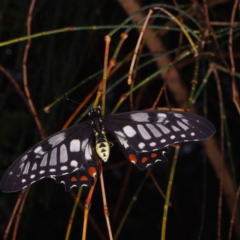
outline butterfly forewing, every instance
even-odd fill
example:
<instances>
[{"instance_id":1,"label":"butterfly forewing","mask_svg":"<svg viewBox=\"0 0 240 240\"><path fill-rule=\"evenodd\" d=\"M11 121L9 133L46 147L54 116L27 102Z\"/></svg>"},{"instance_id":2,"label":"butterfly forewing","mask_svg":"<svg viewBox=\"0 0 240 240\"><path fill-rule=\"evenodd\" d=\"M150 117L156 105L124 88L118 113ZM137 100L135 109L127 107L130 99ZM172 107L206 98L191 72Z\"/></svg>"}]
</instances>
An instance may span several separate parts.
<instances>
[{"instance_id":1,"label":"butterfly forewing","mask_svg":"<svg viewBox=\"0 0 240 240\"><path fill-rule=\"evenodd\" d=\"M89 144L92 140L92 130L90 125L87 121L54 134L35 145L30 149L22 154L11 166L5 173L0 184L1 191L18 191L32 183L46 177L66 175L78 169L83 165L84 161L92 160L92 147L89 148Z\"/></svg>"},{"instance_id":2,"label":"butterfly forewing","mask_svg":"<svg viewBox=\"0 0 240 240\"><path fill-rule=\"evenodd\" d=\"M135 111L137 112L122 113L106 117L104 121L105 128L114 135L125 149L129 148L137 152L147 152L159 150L171 144L183 142L204 140L214 134L215 130L214 126L209 121L204 118L194 114L171 111Z\"/></svg>"}]
</instances>

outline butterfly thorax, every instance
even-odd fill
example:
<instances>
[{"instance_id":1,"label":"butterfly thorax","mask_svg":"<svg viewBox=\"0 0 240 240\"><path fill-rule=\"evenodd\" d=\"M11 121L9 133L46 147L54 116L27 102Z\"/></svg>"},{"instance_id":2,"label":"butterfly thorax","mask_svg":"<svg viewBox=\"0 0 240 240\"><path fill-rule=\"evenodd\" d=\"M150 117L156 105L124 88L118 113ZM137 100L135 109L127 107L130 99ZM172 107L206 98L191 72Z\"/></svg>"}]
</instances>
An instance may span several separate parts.
<instances>
[{"instance_id":1,"label":"butterfly thorax","mask_svg":"<svg viewBox=\"0 0 240 240\"><path fill-rule=\"evenodd\" d=\"M94 108L90 110L89 115L89 121L92 126L94 132L95 138L95 149L98 156L105 162L108 160L110 152L110 149L109 144L106 137L106 133L102 121L103 123L100 111L100 109L98 108L94 109Z\"/></svg>"}]
</instances>

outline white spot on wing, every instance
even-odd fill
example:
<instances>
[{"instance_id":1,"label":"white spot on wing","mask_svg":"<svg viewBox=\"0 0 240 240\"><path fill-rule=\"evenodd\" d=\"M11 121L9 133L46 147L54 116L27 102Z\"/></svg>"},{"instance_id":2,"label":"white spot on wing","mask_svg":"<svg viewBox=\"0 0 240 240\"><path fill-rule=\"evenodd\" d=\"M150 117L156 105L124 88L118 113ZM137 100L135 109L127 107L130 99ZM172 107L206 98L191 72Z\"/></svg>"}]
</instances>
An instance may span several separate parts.
<instances>
[{"instance_id":1,"label":"white spot on wing","mask_svg":"<svg viewBox=\"0 0 240 240\"><path fill-rule=\"evenodd\" d=\"M128 125L124 127L123 126L123 130L125 134L129 137L132 137L136 135L136 131L130 126Z\"/></svg>"},{"instance_id":2,"label":"white spot on wing","mask_svg":"<svg viewBox=\"0 0 240 240\"><path fill-rule=\"evenodd\" d=\"M149 145L152 147L156 146L156 142L151 142Z\"/></svg>"},{"instance_id":3,"label":"white spot on wing","mask_svg":"<svg viewBox=\"0 0 240 240\"><path fill-rule=\"evenodd\" d=\"M191 132L191 136L195 136L195 133L193 132Z\"/></svg>"},{"instance_id":4,"label":"white spot on wing","mask_svg":"<svg viewBox=\"0 0 240 240\"><path fill-rule=\"evenodd\" d=\"M158 113L157 116L159 118L166 118L168 116L164 113Z\"/></svg>"},{"instance_id":5,"label":"white spot on wing","mask_svg":"<svg viewBox=\"0 0 240 240\"><path fill-rule=\"evenodd\" d=\"M32 170L36 170L37 168L37 163L34 163L33 168L32 166Z\"/></svg>"},{"instance_id":6,"label":"white spot on wing","mask_svg":"<svg viewBox=\"0 0 240 240\"><path fill-rule=\"evenodd\" d=\"M38 147L34 149L34 153L37 154L39 154L42 155L46 153L43 151L41 146L38 146Z\"/></svg>"},{"instance_id":7,"label":"white spot on wing","mask_svg":"<svg viewBox=\"0 0 240 240\"><path fill-rule=\"evenodd\" d=\"M51 153L49 165L51 166L55 166L57 163L57 148L54 148Z\"/></svg>"},{"instance_id":8,"label":"white spot on wing","mask_svg":"<svg viewBox=\"0 0 240 240\"><path fill-rule=\"evenodd\" d=\"M60 163L63 163L67 162L68 158L67 149L65 144L62 144L60 148Z\"/></svg>"},{"instance_id":9,"label":"white spot on wing","mask_svg":"<svg viewBox=\"0 0 240 240\"><path fill-rule=\"evenodd\" d=\"M82 141L82 143L81 147L82 151L84 151L87 143L89 139L86 139Z\"/></svg>"},{"instance_id":10,"label":"white spot on wing","mask_svg":"<svg viewBox=\"0 0 240 240\"><path fill-rule=\"evenodd\" d=\"M138 145L139 148L142 149L146 146L145 145L143 142L140 142Z\"/></svg>"},{"instance_id":11,"label":"white spot on wing","mask_svg":"<svg viewBox=\"0 0 240 240\"><path fill-rule=\"evenodd\" d=\"M48 172L55 172L57 170L53 168L52 168L48 170L50 171Z\"/></svg>"},{"instance_id":12,"label":"white spot on wing","mask_svg":"<svg viewBox=\"0 0 240 240\"><path fill-rule=\"evenodd\" d=\"M124 148L128 148L129 147L128 143L126 139L121 137L117 135L116 135L119 140L122 146L123 144Z\"/></svg>"},{"instance_id":13,"label":"white spot on wing","mask_svg":"<svg viewBox=\"0 0 240 240\"><path fill-rule=\"evenodd\" d=\"M80 141L77 139L73 139L70 143L70 151L73 152L79 152L80 150Z\"/></svg>"},{"instance_id":14,"label":"white spot on wing","mask_svg":"<svg viewBox=\"0 0 240 240\"><path fill-rule=\"evenodd\" d=\"M146 124L146 125L155 137L161 137L162 135L156 127L152 124Z\"/></svg>"},{"instance_id":15,"label":"white spot on wing","mask_svg":"<svg viewBox=\"0 0 240 240\"><path fill-rule=\"evenodd\" d=\"M179 135L183 138L185 138L187 136L184 134Z\"/></svg>"},{"instance_id":16,"label":"white spot on wing","mask_svg":"<svg viewBox=\"0 0 240 240\"><path fill-rule=\"evenodd\" d=\"M115 134L120 136L124 138L125 136L123 132L119 131L114 131Z\"/></svg>"},{"instance_id":17,"label":"white spot on wing","mask_svg":"<svg viewBox=\"0 0 240 240\"><path fill-rule=\"evenodd\" d=\"M45 154L42 159L40 166L43 167L47 165L48 154Z\"/></svg>"},{"instance_id":18,"label":"white spot on wing","mask_svg":"<svg viewBox=\"0 0 240 240\"><path fill-rule=\"evenodd\" d=\"M184 130L186 130L190 128L184 124L180 121L178 119L177 124Z\"/></svg>"},{"instance_id":19,"label":"white spot on wing","mask_svg":"<svg viewBox=\"0 0 240 240\"><path fill-rule=\"evenodd\" d=\"M134 121L139 122L149 122L148 116L149 117L148 113L142 113L138 112L140 113L134 113L130 114L130 118Z\"/></svg>"},{"instance_id":20,"label":"white spot on wing","mask_svg":"<svg viewBox=\"0 0 240 240\"><path fill-rule=\"evenodd\" d=\"M41 174L45 173L45 170L40 170L39 174L40 173Z\"/></svg>"},{"instance_id":21,"label":"white spot on wing","mask_svg":"<svg viewBox=\"0 0 240 240\"><path fill-rule=\"evenodd\" d=\"M143 138L147 140L151 139L151 136L150 135L144 127L143 125L138 124L137 127L139 131L139 132Z\"/></svg>"},{"instance_id":22,"label":"white spot on wing","mask_svg":"<svg viewBox=\"0 0 240 240\"><path fill-rule=\"evenodd\" d=\"M24 183L26 182L26 179L23 179L21 180L23 184Z\"/></svg>"},{"instance_id":23,"label":"white spot on wing","mask_svg":"<svg viewBox=\"0 0 240 240\"><path fill-rule=\"evenodd\" d=\"M178 118L182 118L184 116L182 114L178 113L174 113L173 115Z\"/></svg>"},{"instance_id":24,"label":"white spot on wing","mask_svg":"<svg viewBox=\"0 0 240 240\"><path fill-rule=\"evenodd\" d=\"M181 130L177 127L173 125L171 125L172 129L176 132Z\"/></svg>"},{"instance_id":25,"label":"white spot on wing","mask_svg":"<svg viewBox=\"0 0 240 240\"><path fill-rule=\"evenodd\" d=\"M27 162L27 163L23 172L23 174L28 174L28 171L30 166L30 162Z\"/></svg>"},{"instance_id":26,"label":"white spot on wing","mask_svg":"<svg viewBox=\"0 0 240 240\"><path fill-rule=\"evenodd\" d=\"M161 143L165 143L166 141L166 139L161 139L160 141Z\"/></svg>"},{"instance_id":27,"label":"white spot on wing","mask_svg":"<svg viewBox=\"0 0 240 240\"><path fill-rule=\"evenodd\" d=\"M59 169L63 171L67 170L67 166L63 166Z\"/></svg>"},{"instance_id":28,"label":"white spot on wing","mask_svg":"<svg viewBox=\"0 0 240 240\"><path fill-rule=\"evenodd\" d=\"M90 144L88 144L85 150L85 159L90 160L92 159L92 149Z\"/></svg>"},{"instance_id":29,"label":"white spot on wing","mask_svg":"<svg viewBox=\"0 0 240 240\"><path fill-rule=\"evenodd\" d=\"M65 140L66 136L65 138L65 134L66 133L62 132L60 133L59 133L55 135L49 139L48 138L48 143L52 145L52 147L54 147L60 143Z\"/></svg>"},{"instance_id":30,"label":"white spot on wing","mask_svg":"<svg viewBox=\"0 0 240 240\"><path fill-rule=\"evenodd\" d=\"M30 176L31 179L35 178L35 174L33 174L31 175Z\"/></svg>"},{"instance_id":31,"label":"white spot on wing","mask_svg":"<svg viewBox=\"0 0 240 240\"><path fill-rule=\"evenodd\" d=\"M168 134L170 131L170 130L161 124L157 124L157 125L164 134Z\"/></svg>"},{"instance_id":32,"label":"white spot on wing","mask_svg":"<svg viewBox=\"0 0 240 240\"><path fill-rule=\"evenodd\" d=\"M175 135L171 135L170 138L171 139L175 139Z\"/></svg>"},{"instance_id":33,"label":"white spot on wing","mask_svg":"<svg viewBox=\"0 0 240 240\"><path fill-rule=\"evenodd\" d=\"M184 123L190 126L191 126L188 119L181 119Z\"/></svg>"},{"instance_id":34,"label":"white spot on wing","mask_svg":"<svg viewBox=\"0 0 240 240\"><path fill-rule=\"evenodd\" d=\"M25 161L27 159L27 155L26 155L21 158L21 162Z\"/></svg>"},{"instance_id":35,"label":"white spot on wing","mask_svg":"<svg viewBox=\"0 0 240 240\"><path fill-rule=\"evenodd\" d=\"M158 120L156 121L161 123L162 122L166 119L167 115L164 113L158 113L157 116Z\"/></svg>"},{"instance_id":36,"label":"white spot on wing","mask_svg":"<svg viewBox=\"0 0 240 240\"><path fill-rule=\"evenodd\" d=\"M22 163L19 167L19 174L16 175L19 177L21 173L24 166L24 163ZM12 174L11 173L11 175L12 175Z\"/></svg>"},{"instance_id":37,"label":"white spot on wing","mask_svg":"<svg viewBox=\"0 0 240 240\"><path fill-rule=\"evenodd\" d=\"M71 166L73 167L77 167L78 166L78 162L76 160L72 160L70 163Z\"/></svg>"}]
</instances>

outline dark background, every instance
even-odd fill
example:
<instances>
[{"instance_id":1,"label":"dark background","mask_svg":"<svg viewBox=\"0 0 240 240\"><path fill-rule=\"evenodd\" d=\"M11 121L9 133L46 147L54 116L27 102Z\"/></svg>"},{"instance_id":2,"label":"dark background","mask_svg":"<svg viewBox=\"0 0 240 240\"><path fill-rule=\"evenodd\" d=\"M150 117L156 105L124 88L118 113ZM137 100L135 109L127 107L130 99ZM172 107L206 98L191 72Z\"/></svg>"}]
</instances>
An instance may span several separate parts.
<instances>
[{"instance_id":1,"label":"dark background","mask_svg":"<svg viewBox=\"0 0 240 240\"><path fill-rule=\"evenodd\" d=\"M65 99L56 104L47 115L42 109L64 94L83 80L103 68L104 38L112 29L91 30L71 31L39 37L32 40L27 62L28 80L31 97L47 135L51 135L62 127L78 105ZM169 210L167 224L167 239L217 239L217 230L219 187L219 181L211 164L208 160L201 142L181 144L171 197L172 206ZM17 239L64 239L70 214L74 203L73 195L64 191L63 185L57 185L52 179L44 179L32 185L22 212ZM33 12L31 28L32 34L72 26L108 26L119 25L128 17L120 3L112 0L64 1L36 1ZM41 139L32 115L8 78L0 71L0 177L4 173L8 166L23 152ZM164 200L157 190L152 180L148 178L139 194L118 239L160 239ZM116 143L111 150L110 160L104 165L104 179L113 232L115 232L136 190L146 174L147 170L141 171L133 165L120 210L115 219L111 219L114 212L122 184L131 163L127 162ZM0 2L0 42L26 36L26 22L30 1L10 1ZM239 115L232 101L231 74L219 72L223 97L227 117L238 186L239 174ZM26 41L19 42L0 47L0 65L7 70L23 90L22 61ZM163 84L163 79L159 75L134 93L134 109L151 108ZM217 132L214 136L220 144L220 126L219 99L215 79L211 76L205 89L207 97L208 118L216 126ZM219 51L211 38L206 42L206 46L201 55L198 75L199 85L205 75L211 61L224 65L219 56ZM0 193L0 235L3 235L15 204L19 193ZM212 21L229 23L234 1L214 1L208 7L209 15ZM100 184L98 181L93 197L90 213L107 240L107 230L103 212ZM169 163L156 163L151 169L162 190L166 192L173 153L172 147L169 151ZM190 90L196 58L192 55L176 65L184 85ZM67 96L80 104L96 85L101 81L102 75L100 74ZM129 88L125 79L107 95L106 114L109 114L120 98ZM122 61L135 47L139 33L133 28L118 55L118 61ZM200 11L193 16L204 30L204 20L201 16L202 2L178 1L179 7L186 11ZM179 32L170 30L161 37L168 51L175 49L179 46ZM81 239L83 212L78 207L69 239ZM223 197L222 218L222 239L227 239L231 217L224 198ZM135 81L139 83L158 69L154 62L138 72ZM219 43L225 59L229 64L228 45L229 35L218 32ZM128 73L130 63L129 59L110 79L108 87ZM239 35L236 30L233 44L236 71L239 71ZM112 56L119 41L122 29L112 36L110 54ZM87 239L102 239L89 222ZM195 105L201 114L203 112L204 98L202 93ZM145 46L142 53L147 55L140 59L140 64L153 58ZM118 112L130 111L129 98L119 107ZM171 107L179 107L172 93L167 89ZM153 23L158 26L164 26L168 20L158 17ZM229 153L225 142L224 158L229 168ZM89 190L84 186L81 200L83 204ZM139 5L144 6L157 2L146 0L139 1ZM162 107L168 106L163 96L157 106ZM186 25L192 30L196 27L191 21L185 21ZM215 26L214 30L226 29L229 31L229 26ZM181 45L188 45L185 37ZM79 119L81 113L75 118L75 124ZM174 7L173 1L165 1ZM239 22L239 11L235 20ZM93 97L86 107L90 107ZM233 239L239 239L233 234ZM238 87L239 75L236 82ZM11 239L13 226L10 231ZM123 164L118 167L118 162ZM173 59L176 55L170 55ZM78 189L72 189L76 193Z\"/></svg>"}]
</instances>

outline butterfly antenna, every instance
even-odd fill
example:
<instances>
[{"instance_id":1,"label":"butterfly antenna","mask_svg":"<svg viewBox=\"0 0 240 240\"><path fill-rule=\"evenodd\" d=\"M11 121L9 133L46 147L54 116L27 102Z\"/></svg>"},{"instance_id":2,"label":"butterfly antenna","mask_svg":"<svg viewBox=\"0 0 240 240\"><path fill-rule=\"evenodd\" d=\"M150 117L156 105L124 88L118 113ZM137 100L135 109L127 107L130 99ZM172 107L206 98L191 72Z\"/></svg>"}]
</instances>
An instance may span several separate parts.
<instances>
[{"instance_id":1,"label":"butterfly antenna","mask_svg":"<svg viewBox=\"0 0 240 240\"><path fill-rule=\"evenodd\" d=\"M76 104L79 105L80 103L71 99L65 95L64 95L66 100Z\"/></svg>"}]
</instances>

